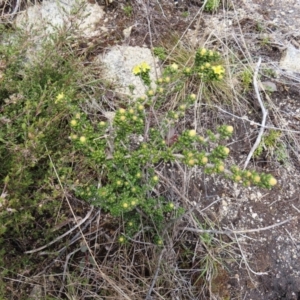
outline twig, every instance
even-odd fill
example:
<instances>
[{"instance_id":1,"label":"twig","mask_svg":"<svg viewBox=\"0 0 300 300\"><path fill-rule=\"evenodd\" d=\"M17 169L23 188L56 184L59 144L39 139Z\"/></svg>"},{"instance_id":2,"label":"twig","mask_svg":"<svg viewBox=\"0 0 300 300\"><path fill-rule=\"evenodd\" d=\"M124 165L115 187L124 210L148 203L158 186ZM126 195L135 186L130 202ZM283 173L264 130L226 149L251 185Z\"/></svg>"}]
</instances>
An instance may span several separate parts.
<instances>
[{"instance_id":1,"label":"twig","mask_svg":"<svg viewBox=\"0 0 300 300\"><path fill-rule=\"evenodd\" d=\"M165 251L165 250L164 248L161 252L161 253L158 260L156 272L155 273L150 287L146 296L145 300L150 300L152 299L151 294L157 279L160 268L160 264L161 264L162 257Z\"/></svg>"},{"instance_id":2,"label":"twig","mask_svg":"<svg viewBox=\"0 0 300 300\"><path fill-rule=\"evenodd\" d=\"M266 122L266 118L268 114L268 112L265 108L262 100L261 99L259 91L257 82L257 78L261 61L261 57L260 57L257 64L253 78L253 83L257 98L261 108L263 115L262 121L261 123L261 127L255 143L249 153L245 163L244 165L244 169L246 169L249 162L253 154L259 145L261 141L262 136L264 132L264 127Z\"/></svg>"},{"instance_id":3,"label":"twig","mask_svg":"<svg viewBox=\"0 0 300 300\"><path fill-rule=\"evenodd\" d=\"M166 15L165 15L162 7L160 3L160 1L156 0L156 1L159 6L162 13L165 19L166 18L167 19Z\"/></svg>"},{"instance_id":4,"label":"twig","mask_svg":"<svg viewBox=\"0 0 300 300\"><path fill-rule=\"evenodd\" d=\"M252 120L251 120L244 116L242 117L238 116L227 111L217 106L214 105L210 105L202 103L198 105L204 106L208 106L216 108L221 111L235 118L245 121L250 122L251 124L259 126L264 128L265 129L272 129L284 132L295 133L300 133L300 131L295 130L291 130L277 127L273 126L262 126L262 124L255 122Z\"/></svg>"},{"instance_id":5,"label":"twig","mask_svg":"<svg viewBox=\"0 0 300 300\"><path fill-rule=\"evenodd\" d=\"M67 272L68 260L69 262L70 257L82 249L80 248L78 249L76 249L72 252L67 255L66 258L64 266L63 274L63 278L61 283L60 292L59 290L59 294L60 296L65 286L64 284Z\"/></svg>"},{"instance_id":6,"label":"twig","mask_svg":"<svg viewBox=\"0 0 300 300\"><path fill-rule=\"evenodd\" d=\"M12 13L11 14L12 17L14 17L14 16L18 11L20 7L21 1L22 0L17 0L15 7Z\"/></svg>"},{"instance_id":7,"label":"twig","mask_svg":"<svg viewBox=\"0 0 300 300\"><path fill-rule=\"evenodd\" d=\"M72 228L68 231L63 234L47 244L39 248L24 252L26 253L24 254L31 254L42 250L55 243L56 242L69 234L84 223L90 216L94 209L94 206L92 206L90 210L87 214L84 219L83 219L79 222Z\"/></svg>"},{"instance_id":8,"label":"twig","mask_svg":"<svg viewBox=\"0 0 300 300\"><path fill-rule=\"evenodd\" d=\"M300 210L292 204L292 206L299 214L300 212Z\"/></svg>"},{"instance_id":9,"label":"twig","mask_svg":"<svg viewBox=\"0 0 300 300\"><path fill-rule=\"evenodd\" d=\"M232 230L228 229L224 230L210 230L198 229L187 227L181 227L178 229L185 230L197 233L207 233L224 234L228 235L235 234L249 233L263 231L267 230L280 226L289 222L296 218L291 218L284 221L268 226L260 228L251 229L239 230Z\"/></svg>"},{"instance_id":10,"label":"twig","mask_svg":"<svg viewBox=\"0 0 300 300\"><path fill-rule=\"evenodd\" d=\"M246 258L239 242L235 233L234 234L235 238L239 248L241 254L244 262L247 268L247 270L248 270L252 273L256 275L268 275L268 273L266 272L256 272L253 270L251 268L248 263L247 259ZM248 273L251 279L251 277L249 271Z\"/></svg>"}]
</instances>

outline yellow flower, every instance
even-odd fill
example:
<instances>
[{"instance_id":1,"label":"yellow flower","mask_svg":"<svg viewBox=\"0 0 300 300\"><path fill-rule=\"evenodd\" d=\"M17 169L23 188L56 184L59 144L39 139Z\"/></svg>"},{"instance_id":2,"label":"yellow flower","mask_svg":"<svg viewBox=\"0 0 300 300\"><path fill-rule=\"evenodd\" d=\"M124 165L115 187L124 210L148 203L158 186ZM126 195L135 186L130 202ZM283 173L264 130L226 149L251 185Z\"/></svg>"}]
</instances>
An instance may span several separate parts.
<instances>
[{"instance_id":1,"label":"yellow flower","mask_svg":"<svg viewBox=\"0 0 300 300\"><path fill-rule=\"evenodd\" d=\"M185 74L186 73L190 73L191 72L191 68L187 67L184 69Z\"/></svg>"},{"instance_id":2,"label":"yellow flower","mask_svg":"<svg viewBox=\"0 0 300 300\"><path fill-rule=\"evenodd\" d=\"M123 114L127 111L125 109L121 108L120 107L119 112L121 114Z\"/></svg>"},{"instance_id":3,"label":"yellow flower","mask_svg":"<svg viewBox=\"0 0 300 300\"><path fill-rule=\"evenodd\" d=\"M153 176L153 178L152 178L154 182L158 182L159 179L158 176Z\"/></svg>"},{"instance_id":4,"label":"yellow flower","mask_svg":"<svg viewBox=\"0 0 300 300\"><path fill-rule=\"evenodd\" d=\"M223 172L225 168L224 169L224 165L219 165L217 168L219 172Z\"/></svg>"},{"instance_id":5,"label":"yellow flower","mask_svg":"<svg viewBox=\"0 0 300 300\"><path fill-rule=\"evenodd\" d=\"M123 121L127 120L126 119L126 118L123 114L121 117L120 115L120 120Z\"/></svg>"},{"instance_id":6,"label":"yellow flower","mask_svg":"<svg viewBox=\"0 0 300 300\"><path fill-rule=\"evenodd\" d=\"M170 82L170 77L165 77L164 80L167 84L168 83Z\"/></svg>"},{"instance_id":7,"label":"yellow flower","mask_svg":"<svg viewBox=\"0 0 300 300\"><path fill-rule=\"evenodd\" d=\"M207 157L203 157L201 161L203 163L201 164L206 164L208 162L208 158Z\"/></svg>"},{"instance_id":8,"label":"yellow flower","mask_svg":"<svg viewBox=\"0 0 300 300\"><path fill-rule=\"evenodd\" d=\"M201 55L205 55L207 51L205 48L202 48L200 52Z\"/></svg>"},{"instance_id":9,"label":"yellow flower","mask_svg":"<svg viewBox=\"0 0 300 300\"><path fill-rule=\"evenodd\" d=\"M150 90L147 92L148 96L153 96L154 95L154 91L152 90Z\"/></svg>"},{"instance_id":10,"label":"yellow flower","mask_svg":"<svg viewBox=\"0 0 300 300\"><path fill-rule=\"evenodd\" d=\"M75 117L76 119L80 119L80 113L76 113Z\"/></svg>"},{"instance_id":11,"label":"yellow flower","mask_svg":"<svg viewBox=\"0 0 300 300\"><path fill-rule=\"evenodd\" d=\"M73 127L77 125L77 121L73 119L74 120L71 120L70 124L72 125L70 126L74 126Z\"/></svg>"},{"instance_id":12,"label":"yellow flower","mask_svg":"<svg viewBox=\"0 0 300 300\"><path fill-rule=\"evenodd\" d=\"M261 179L260 180L260 176L256 175L255 176L254 175L252 179L254 183L259 183Z\"/></svg>"},{"instance_id":13,"label":"yellow flower","mask_svg":"<svg viewBox=\"0 0 300 300\"><path fill-rule=\"evenodd\" d=\"M150 67L146 62L142 62L140 65L140 69L142 72L146 72L151 69L150 68Z\"/></svg>"},{"instance_id":14,"label":"yellow flower","mask_svg":"<svg viewBox=\"0 0 300 300\"><path fill-rule=\"evenodd\" d=\"M240 175L236 175L234 178L235 181L238 182L242 180L240 179L242 179Z\"/></svg>"},{"instance_id":15,"label":"yellow flower","mask_svg":"<svg viewBox=\"0 0 300 300\"><path fill-rule=\"evenodd\" d=\"M224 146L223 148L223 152L227 155L229 154L230 150L229 148Z\"/></svg>"},{"instance_id":16,"label":"yellow flower","mask_svg":"<svg viewBox=\"0 0 300 300\"><path fill-rule=\"evenodd\" d=\"M122 243L126 240L125 239L122 235L121 237L118 238L120 239L118 239L120 243Z\"/></svg>"},{"instance_id":17,"label":"yellow flower","mask_svg":"<svg viewBox=\"0 0 300 300\"><path fill-rule=\"evenodd\" d=\"M226 131L231 134L233 131L233 126L229 125L226 127Z\"/></svg>"},{"instance_id":18,"label":"yellow flower","mask_svg":"<svg viewBox=\"0 0 300 300\"><path fill-rule=\"evenodd\" d=\"M210 67L210 63L206 62L208 63L205 63L205 67L208 68Z\"/></svg>"},{"instance_id":19,"label":"yellow flower","mask_svg":"<svg viewBox=\"0 0 300 300\"><path fill-rule=\"evenodd\" d=\"M81 136L79 140L80 140L81 143L85 143L86 141L86 137L85 136Z\"/></svg>"},{"instance_id":20,"label":"yellow flower","mask_svg":"<svg viewBox=\"0 0 300 300\"><path fill-rule=\"evenodd\" d=\"M122 206L124 207L122 208L128 208L128 203L124 202Z\"/></svg>"},{"instance_id":21,"label":"yellow flower","mask_svg":"<svg viewBox=\"0 0 300 300\"><path fill-rule=\"evenodd\" d=\"M246 171L245 176L245 177L249 177L248 178L252 176L252 173L250 171Z\"/></svg>"},{"instance_id":22,"label":"yellow flower","mask_svg":"<svg viewBox=\"0 0 300 300\"><path fill-rule=\"evenodd\" d=\"M197 162L193 159L189 159L191 160L188 160L187 164L188 162L188 165L192 166Z\"/></svg>"},{"instance_id":23,"label":"yellow flower","mask_svg":"<svg viewBox=\"0 0 300 300\"><path fill-rule=\"evenodd\" d=\"M144 106L140 104L141 105L138 105L137 109L141 111L144 110Z\"/></svg>"},{"instance_id":24,"label":"yellow flower","mask_svg":"<svg viewBox=\"0 0 300 300\"><path fill-rule=\"evenodd\" d=\"M71 139L75 140L76 139L79 137L75 134L73 134L72 136L71 134Z\"/></svg>"},{"instance_id":25,"label":"yellow flower","mask_svg":"<svg viewBox=\"0 0 300 300\"><path fill-rule=\"evenodd\" d=\"M61 102L61 101L64 97L64 93L59 93L56 98L55 103L57 103Z\"/></svg>"},{"instance_id":26,"label":"yellow flower","mask_svg":"<svg viewBox=\"0 0 300 300\"><path fill-rule=\"evenodd\" d=\"M196 95L195 94L191 94L190 97L191 100L195 100L196 99Z\"/></svg>"},{"instance_id":27,"label":"yellow flower","mask_svg":"<svg viewBox=\"0 0 300 300\"><path fill-rule=\"evenodd\" d=\"M269 184L272 186L275 186L277 184L277 180L273 177L272 176L269 180Z\"/></svg>"},{"instance_id":28,"label":"yellow flower","mask_svg":"<svg viewBox=\"0 0 300 300\"><path fill-rule=\"evenodd\" d=\"M131 203L132 206L135 206L136 205L136 201L134 200L132 200Z\"/></svg>"},{"instance_id":29,"label":"yellow flower","mask_svg":"<svg viewBox=\"0 0 300 300\"><path fill-rule=\"evenodd\" d=\"M196 135L196 130L190 130L188 134L190 137L195 137Z\"/></svg>"},{"instance_id":30,"label":"yellow flower","mask_svg":"<svg viewBox=\"0 0 300 300\"><path fill-rule=\"evenodd\" d=\"M221 75L225 72L224 68L220 65L216 66L212 66L212 70L213 70L215 74L220 75Z\"/></svg>"},{"instance_id":31,"label":"yellow flower","mask_svg":"<svg viewBox=\"0 0 300 300\"><path fill-rule=\"evenodd\" d=\"M137 75L141 73L141 70L140 65L138 65L134 67L132 71L134 75Z\"/></svg>"},{"instance_id":32,"label":"yellow flower","mask_svg":"<svg viewBox=\"0 0 300 300\"><path fill-rule=\"evenodd\" d=\"M106 125L107 124L103 121L102 121L98 124L102 127Z\"/></svg>"},{"instance_id":33,"label":"yellow flower","mask_svg":"<svg viewBox=\"0 0 300 300\"><path fill-rule=\"evenodd\" d=\"M174 204L173 203L169 203L169 206L172 210L174 208Z\"/></svg>"},{"instance_id":34,"label":"yellow flower","mask_svg":"<svg viewBox=\"0 0 300 300\"><path fill-rule=\"evenodd\" d=\"M174 62L171 66L171 67L174 71L178 70L178 65L175 63Z\"/></svg>"}]
</instances>

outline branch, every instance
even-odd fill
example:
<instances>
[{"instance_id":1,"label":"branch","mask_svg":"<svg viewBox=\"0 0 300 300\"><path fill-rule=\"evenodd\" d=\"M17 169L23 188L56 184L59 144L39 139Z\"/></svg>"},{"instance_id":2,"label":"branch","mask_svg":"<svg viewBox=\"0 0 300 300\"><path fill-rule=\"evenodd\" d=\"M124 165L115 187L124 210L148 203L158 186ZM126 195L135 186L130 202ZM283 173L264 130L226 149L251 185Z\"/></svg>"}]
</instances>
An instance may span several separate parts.
<instances>
[{"instance_id":1,"label":"branch","mask_svg":"<svg viewBox=\"0 0 300 300\"><path fill-rule=\"evenodd\" d=\"M262 121L261 123L261 127L255 143L249 153L245 163L244 165L244 169L246 169L249 162L253 154L259 145L261 141L262 136L264 132L265 122L266 124L266 118L268 114L267 110L265 108L262 100L261 99L258 87L257 80L259 69L261 62L261 58L259 58L255 71L253 79L253 83L257 98L261 108L263 115Z\"/></svg>"},{"instance_id":2,"label":"branch","mask_svg":"<svg viewBox=\"0 0 300 300\"><path fill-rule=\"evenodd\" d=\"M29 254L37 252L44 249L53 244L56 242L69 234L85 222L90 216L93 211L94 207L92 206L90 211L87 214L84 219L83 219L79 222L72 228L71 229L47 244L39 248L24 252L26 253L24 254Z\"/></svg>"},{"instance_id":3,"label":"branch","mask_svg":"<svg viewBox=\"0 0 300 300\"><path fill-rule=\"evenodd\" d=\"M247 233L263 231L271 229L287 223L294 219L295 218L291 218L281 222L268 226L260 228L253 229L237 230L232 230L228 229L224 230L208 230L198 229L187 227L180 227L179 229L197 233L204 233L223 234L229 235L234 234L234 235L238 234Z\"/></svg>"}]
</instances>

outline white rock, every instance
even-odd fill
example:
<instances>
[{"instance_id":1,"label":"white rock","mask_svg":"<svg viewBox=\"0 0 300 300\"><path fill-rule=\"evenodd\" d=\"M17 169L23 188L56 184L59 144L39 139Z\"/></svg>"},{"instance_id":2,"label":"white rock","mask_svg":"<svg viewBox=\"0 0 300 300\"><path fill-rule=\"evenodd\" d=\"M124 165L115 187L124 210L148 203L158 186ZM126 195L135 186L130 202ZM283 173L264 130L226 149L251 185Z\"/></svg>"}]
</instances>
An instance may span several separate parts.
<instances>
[{"instance_id":1,"label":"white rock","mask_svg":"<svg viewBox=\"0 0 300 300\"><path fill-rule=\"evenodd\" d=\"M288 46L286 51L280 62L280 66L281 68L291 72L296 72L300 73L300 50L297 49L290 45L291 46Z\"/></svg>"},{"instance_id":2,"label":"white rock","mask_svg":"<svg viewBox=\"0 0 300 300\"><path fill-rule=\"evenodd\" d=\"M41 32L43 30L48 34L53 32L59 28L67 28L74 22L78 25L79 31L81 31L83 35L90 36L97 34L97 31L95 25L103 18L104 14L103 8L96 4L91 4L82 0L68 0L60 1L46 0L41 3L29 7L23 12L18 15L15 22L17 26L30 32L35 31Z\"/></svg>"},{"instance_id":3,"label":"white rock","mask_svg":"<svg viewBox=\"0 0 300 300\"><path fill-rule=\"evenodd\" d=\"M104 70L104 78L110 81L114 82L120 86L117 90L118 92L136 97L140 97L145 95L147 89L143 83L140 78L132 73L133 67L145 61L150 67L150 77L153 83L156 80L155 67L158 74L156 75L160 76L160 72L157 66L158 60L154 58L151 53L150 49L146 48L126 46L115 46L107 53L98 57L99 61L105 64L107 66ZM130 91L129 86L134 86L134 89L132 95ZM157 85L153 84L151 88L155 89Z\"/></svg>"},{"instance_id":4,"label":"white rock","mask_svg":"<svg viewBox=\"0 0 300 300\"><path fill-rule=\"evenodd\" d=\"M132 28L135 26L133 25L123 30L123 35L125 39L129 38L131 34Z\"/></svg>"},{"instance_id":5,"label":"white rock","mask_svg":"<svg viewBox=\"0 0 300 300\"><path fill-rule=\"evenodd\" d=\"M270 81L265 81L263 82L262 83L262 87L260 86L259 88L261 91L263 86L264 90L272 92L276 92L277 91L277 87L276 84Z\"/></svg>"}]
</instances>

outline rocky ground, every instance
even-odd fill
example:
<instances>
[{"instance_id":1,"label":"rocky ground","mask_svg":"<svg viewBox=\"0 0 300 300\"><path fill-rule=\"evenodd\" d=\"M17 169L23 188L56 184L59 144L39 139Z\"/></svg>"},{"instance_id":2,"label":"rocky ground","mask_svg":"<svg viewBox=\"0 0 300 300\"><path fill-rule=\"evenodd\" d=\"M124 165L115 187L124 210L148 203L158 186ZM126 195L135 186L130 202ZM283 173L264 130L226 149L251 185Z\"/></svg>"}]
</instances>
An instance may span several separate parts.
<instances>
[{"instance_id":1,"label":"rocky ground","mask_svg":"<svg viewBox=\"0 0 300 300\"><path fill-rule=\"evenodd\" d=\"M196 203L199 209L205 209L205 216L224 230L230 229L237 232L223 238L235 242L236 258L234 263L224 255L224 268L220 269L208 299L257 300L300 300L300 146L299 142L300 124L300 75L296 60L300 58L299 50L300 2L295 0L285 1L269 0L227 1L213 14L201 12L201 4L196 1L181 1L176 8L172 1L137 1L117 1L106 7L92 1L90 12L96 12L92 31L90 25L85 25L86 35L82 41L82 51L88 51L90 60L96 59L100 56L111 65L110 70L122 60L122 54L131 49L140 53L145 49L171 42L169 38L173 34L180 37L181 41L189 47L195 47L205 45L225 49L227 56L230 52L237 53L236 58L255 68L258 57L262 57L261 74L262 89L272 88L267 92L261 92L269 112L267 126L279 128L281 132L280 143L285 146L281 149L278 143L272 148L265 148L260 156L250 161L250 166L259 170L272 173L278 179L278 185L270 191L257 188L244 188L218 177L207 177L199 171L192 171L187 185L178 189L184 194L187 189L190 201ZM225 112L227 106L221 107L218 102L213 113L205 109L200 110L198 122L203 128L209 128L215 120L220 123L225 122L232 124L236 132L230 146L232 150L232 163L239 163L242 167L257 136L262 115L252 85L248 91L237 91L238 98L248 104L240 108L235 103L229 114ZM170 177L175 177L175 181L183 182L180 170L170 168ZM192 234L187 231L187 239L196 245ZM124 77L128 78L131 65L124 69ZM110 58L112 48L121 50ZM125 14L128 5L133 9L131 13ZM283 156L278 157L279 149L284 151ZM32 10L30 16L32 24L36 24L33 19ZM16 23L21 22L24 17L18 17ZM112 78L114 74L108 74L106 78ZM169 299L184 299L173 296ZM47 13L39 9L39 13ZM125 89L119 93L126 93Z\"/></svg>"}]
</instances>

